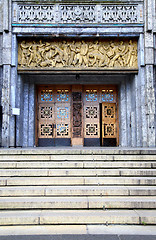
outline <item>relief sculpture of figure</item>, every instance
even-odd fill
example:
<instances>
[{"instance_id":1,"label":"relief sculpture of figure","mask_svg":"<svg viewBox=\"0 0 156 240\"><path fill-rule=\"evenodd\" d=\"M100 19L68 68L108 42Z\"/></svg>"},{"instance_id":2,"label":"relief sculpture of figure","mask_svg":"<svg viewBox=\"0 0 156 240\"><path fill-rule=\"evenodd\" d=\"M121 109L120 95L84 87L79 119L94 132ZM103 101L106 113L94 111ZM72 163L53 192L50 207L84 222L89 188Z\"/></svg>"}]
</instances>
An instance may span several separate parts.
<instances>
[{"instance_id":1,"label":"relief sculpture of figure","mask_svg":"<svg viewBox=\"0 0 156 240\"><path fill-rule=\"evenodd\" d=\"M53 63L54 61L53 66L53 67L57 67L56 66L59 62L62 66L63 65L64 68L65 64L64 57L64 53L63 51L57 42L53 42L51 48L52 49L54 50L54 54L52 55Z\"/></svg>"},{"instance_id":2,"label":"relief sculpture of figure","mask_svg":"<svg viewBox=\"0 0 156 240\"><path fill-rule=\"evenodd\" d=\"M29 45L25 42L27 41L22 41L20 45L21 51L21 55L18 56L20 56L19 61L19 65L21 65L23 67L28 65L28 59L30 55L29 51L28 53Z\"/></svg>"},{"instance_id":3,"label":"relief sculpture of figure","mask_svg":"<svg viewBox=\"0 0 156 240\"><path fill-rule=\"evenodd\" d=\"M69 42L67 41L63 41L63 44L62 45L64 57L63 58L64 61L66 66L69 66L69 61L71 53L70 46Z\"/></svg>"},{"instance_id":4,"label":"relief sculpture of figure","mask_svg":"<svg viewBox=\"0 0 156 240\"><path fill-rule=\"evenodd\" d=\"M76 45L74 40L69 44L70 52L70 56L68 64L69 66L74 65L75 67L75 60L73 60L77 57L75 57L76 53Z\"/></svg>"},{"instance_id":5,"label":"relief sculpture of figure","mask_svg":"<svg viewBox=\"0 0 156 240\"><path fill-rule=\"evenodd\" d=\"M86 41L88 40L67 40L51 40L47 41L43 40L37 41L30 41L22 40L19 44L19 49L18 62L19 68L56 68L105 68L103 69L110 68L122 69L129 68L137 68L137 41L133 40L123 41L125 40L117 41L119 40L109 41L108 39L104 40Z\"/></svg>"},{"instance_id":6,"label":"relief sculpture of figure","mask_svg":"<svg viewBox=\"0 0 156 240\"><path fill-rule=\"evenodd\" d=\"M88 56L90 62L90 66L102 67L107 66L108 62L107 63L106 52L103 45L103 48L99 43L98 41L95 41L95 43L90 45L89 48L91 49L88 55Z\"/></svg>"},{"instance_id":7,"label":"relief sculpture of figure","mask_svg":"<svg viewBox=\"0 0 156 240\"><path fill-rule=\"evenodd\" d=\"M77 42L76 47L76 53L74 61L75 65L78 64L78 67L83 66L81 65L88 67L88 60L87 56L88 50L88 44L83 41L81 42Z\"/></svg>"},{"instance_id":8,"label":"relief sculpture of figure","mask_svg":"<svg viewBox=\"0 0 156 240\"><path fill-rule=\"evenodd\" d=\"M136 50L133 44L132 40L130 40L126 50L125 53L126 54L127 52L127 59L126 57L125 62L126 66L133 67L135 67L137 64L137 48Z\"/></svg>"},{"instance_id":9,"label":"relief sculpture of figure","mask_svg":"<svg viewBox=\"0 0 156 240\"><path fill-rule=\"evenodd\" d=\"M28 66L32 65L34 67L38 66L39 62L41 61L41 57L39 52L38 49L39 48L40 48L45 45L40 43L42 42L38 43L35 43L37 42L33 41L33 45L32 43L29 47L30 57L28 62Z\"/></svg>"},{"instance_id":10,"label":"relief sculpture of figure","mask_svg":"<svg viewBox=\"0 0 156 240\"><path fill-rule=\"evenodd\" d=\"M48 67L52 66L53 68L54 64L54 63L52 59L52 52L51 45L48 41L47 43L46 41L45 46L44 48L40 50L40 53L42 57L43 61L40 62L40 66L43 67Z\"/></svg>"},{"instance_id":11,"label":"relief sculpture of figure","mask_svg":"<svg viewBox=\"0 0 156 240\"><path fill-rule=\"evenodd\" d=\"M112 67L114 67L116 63L116 61L119 65L123 67L124 66L123 51L124 51L122 47L121 47L123 43L121 40L121 44L120 42L121 46L117 46L114 44L115 43L111 41L110 45L110 49L109 52L107 52L108 57L110 58L110 62L109 66Z\"/></svg>"}]
</instances>

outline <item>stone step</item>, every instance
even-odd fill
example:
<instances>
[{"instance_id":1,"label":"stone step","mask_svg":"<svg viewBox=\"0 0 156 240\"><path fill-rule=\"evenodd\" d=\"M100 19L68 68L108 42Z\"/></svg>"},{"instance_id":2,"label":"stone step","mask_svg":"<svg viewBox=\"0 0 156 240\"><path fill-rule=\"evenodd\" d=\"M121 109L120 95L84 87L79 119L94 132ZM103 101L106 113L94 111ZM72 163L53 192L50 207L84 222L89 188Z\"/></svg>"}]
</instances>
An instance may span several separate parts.
<instances>
[{"instance_id":1,"label":"stone step","mask_svg":"<svg viewBox=\"0 0 156 240\"><path fill-rule=\"evenodd\" d=\"M8 169L1 169L0 172L0 176L8 177L8 176L12 177L13 176L156 176L156 169L110 169Z\"/></svg>"},{"instance_id":2,"label":"stone step","mask_svg":"<svg viewBox=\"0 0 156 240\"><path fill-rule=\"evenodd\" d=\"M146 197L140 196L142 197L117 197L113 196L115 197L4 197L6 198L2 197L0 199L0 209L34 209L117 209L152 209L156 208L156 197L154 196Z\"/></svg>"},{"instance_id":3,"label":"stone step","mask_svg":"<svg viewBox=\"0 0 156 240\"><path fill-rule=\"evenodd\" d=\"M5 170L0 170L0 176L98 176L96 175L105 176L118 176L120 175L120 171L116 169L117 170L111 169L106 170L98 169L51 169L13 169L9 170L7 169L3 169Z\"/></svg>"},{"instance_id":4,"label":"stone step","mask_svg":"<svg viewBox=\"0 0 156 240\"><path fill-rule=\"evenodd\" d=\"M0 185L15 186L27 186L25 185L32 186L40 186L45 185L49 186L54 185L52 186L59 185L63 185L61 186L68 185L74 186L77 185L155 185L156 183L156 177L115 177L111 176L113 177L10 177L0 180Z\"/></svg>"},{"instance_id":5,"label":"stone step","mask_svg":"<svg viewBox=\"0 0 156 240\"><path fill-rule=\"evenodd\" d=\"M135 224L139 225L146 224L156 224L156 210L119 210L110 210L106 211L100 210L63 210L48 210L24 211L20 210L18 211L2 211L0 215L0 225L4 226L7 225L43 225L48 224L52 225L61 224Z\"/></svg>"},{"instance_id":6,"label":"stone step","mask_svg":"<svg viewBox=\"0 0 156 240\"><path fill-rule=\"evenodd\" d=\"M0 164L0 169L23 169L27 168L32 169L46 169L44 168L56 169L60 168L64 169L75 168L75 169L82 168L104 168L102 169L111 168L140 168L146 168L144 169L151 168L156 168L156 162L138 162L132 161L134 162L130 162L116 161L118 162L112 161L87 161L76 161L78 162L72 161L32 161L30 162L21 160L21 161L17 162L19 161L12 162L14 161L1 161Z\"/></svg>"},{"instance_id":7,"label":"stone step","mask_svg":"<svg viewBox=\"0 0 156 240\"><path fill-rule=\"evenodd\" d=\"M156 187L154 186L145 187L143 186L56 186L41 186L25 186L19 187L21 186L15 187L11 187L5 186L7 187L0 187L0 195L1 197L6 196L127 196L156 196Z\"/></svg>"},{"instance_id":8,"label":"stone step","mask_svg":"<svg viewBox=\"0 0 156 240\"><path fill-rule=\"evenodd\" d=\"M70 151L68 154L62 155L58 153L61 152L57 150L57 154L53 155L49 154L50 155L46 154L43 153L42 155L38 154L37 155L37 151L32 154L27 154L21 155L21 153L17 154L7 154L9 155L0 154L0 161L22 161L20 160L29 161L44 161L42 160L49 161L93 161L137 161L156 161L156 155L134 155L136 154L128 155L113 155L101 154L101 153L97 155L97 154L92 155L92 154L87 155L77 154L70 154ZM47 151L48 150L44 151L47 152Z\"/></svg>"}]
</instances>

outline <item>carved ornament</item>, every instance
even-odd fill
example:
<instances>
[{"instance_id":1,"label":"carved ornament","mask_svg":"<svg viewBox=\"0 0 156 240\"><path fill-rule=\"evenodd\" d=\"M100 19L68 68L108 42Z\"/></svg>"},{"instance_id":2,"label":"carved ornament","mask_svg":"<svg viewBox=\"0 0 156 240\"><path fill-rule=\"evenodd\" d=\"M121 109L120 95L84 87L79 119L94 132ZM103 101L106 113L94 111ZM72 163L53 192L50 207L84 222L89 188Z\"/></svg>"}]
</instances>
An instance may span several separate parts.
<instances>
[{"instance_id":1,"label":"carved ornament","mask_svg":"<svg viewBox=\"0 0 156 240\"><path fill-rule=\"evenodd\" d=\"M131 3L125 4L47 4L49 5L43 4L20 4L14 3L13 8L13 23L26 24L59 24L57 23L63 24L67 23L68 24L80 24L78 23L86 24L90 24L95 23L97 24L102 23L106 24L117 23L143 23L143 4L129 4Z\"/></svg>"},{"instance_id":2,"label":"carved ornament","mask_svg":"<svg viewBox=\"0 0 156 240\"><path fill-rule=\"evenodd\" d=\"M60 40L48 40L30 41L24 40L19 42L18 51L18 68L23 70L26 69L46 69L50 70L61 69L99 69L138 69L137 58L137 40L132 39L122 40L113 40L108 39L94 40Z\"/></svg>"}]
</instances>

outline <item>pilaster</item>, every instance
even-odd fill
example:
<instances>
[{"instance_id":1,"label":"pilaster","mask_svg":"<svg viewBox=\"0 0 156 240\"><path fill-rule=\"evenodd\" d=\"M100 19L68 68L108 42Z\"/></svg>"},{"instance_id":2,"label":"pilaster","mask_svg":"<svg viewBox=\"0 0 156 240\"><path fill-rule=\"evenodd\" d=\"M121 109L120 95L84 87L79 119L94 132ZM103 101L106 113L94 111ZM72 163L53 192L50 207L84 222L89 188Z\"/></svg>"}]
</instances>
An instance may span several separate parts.
<instances>
[{"instance_id":1,"label":"pilaster","mask_svg":"<svg viewBox=\"0 0 156 240\"><path fill-rule=\"evenodd\" d=\"M154 79L154 46L153 27L153 15L154 1L150 0L146 0L145 3L145 13L146 11L145 17L146 15L145 22L145 34L144 32L145 38L145 74L146 78L145 82L146 90L146 98L145 103L146 109L147 129L147 147L151 147L155 146L155 139L156 141L155 134L155 98Z\"/></svg>"},{"instance_id":2,"label":"pilaster","mask_svg":"<svg viewBox=\"0 0 156 240\"><path fill-rule=\"evenodd\" d=\"M5 147L14 146L14 128L15 130L14 116L11 115L12 109L15 105L15 93L16 71L15 67L12 63L12 38L11 17L11 11L12 1L10 0L4 0L2 1L3 7L3 34L2 55L2 66L3 70L2 89L2 95L1 102L3 115L2 122L2 146Z\"/></svg>"},{"instance_id":3,"label":"pilaster","mask_svg":"<svg viewBox=\"0 0 156 240\"><path fill-rule=\"evenodd\" d=\"M123 147L127 147L127 115L126 117L127 112L126 109L127 111L126 104L126 84L124 80L121 84L120 91L120 109L122 109L122 111L120 111L120 122L119 127L120 125L120 137L119 135L120 141L120 146Z\"/></svg>"}]
</instances>

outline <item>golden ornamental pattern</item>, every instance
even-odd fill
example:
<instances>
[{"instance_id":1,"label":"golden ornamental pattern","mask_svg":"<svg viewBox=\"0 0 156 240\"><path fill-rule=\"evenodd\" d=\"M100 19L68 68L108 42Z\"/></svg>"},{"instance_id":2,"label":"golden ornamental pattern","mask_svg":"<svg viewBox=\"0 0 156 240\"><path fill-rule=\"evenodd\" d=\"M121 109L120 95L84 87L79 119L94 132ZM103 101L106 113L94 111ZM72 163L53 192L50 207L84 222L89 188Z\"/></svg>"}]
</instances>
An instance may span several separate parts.
<instances>
[{"instance_id":1,"label":"golden ornamental pattern","mask_svg":"<svg viewBox=\"0 0 156 240\"><path fill-rule=\"evenodd\" d=\"M57 69L61 68L68 69L104 69L138 69L137 56L137 40L128 39L120 40L115 39L87 40L60 40L39 40L37 41L33 40L31 41L23 40L19 42L18 53L18 69Z\"/></svg>"}]
</instances>

